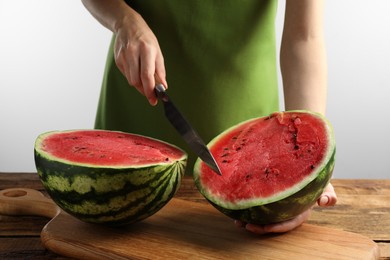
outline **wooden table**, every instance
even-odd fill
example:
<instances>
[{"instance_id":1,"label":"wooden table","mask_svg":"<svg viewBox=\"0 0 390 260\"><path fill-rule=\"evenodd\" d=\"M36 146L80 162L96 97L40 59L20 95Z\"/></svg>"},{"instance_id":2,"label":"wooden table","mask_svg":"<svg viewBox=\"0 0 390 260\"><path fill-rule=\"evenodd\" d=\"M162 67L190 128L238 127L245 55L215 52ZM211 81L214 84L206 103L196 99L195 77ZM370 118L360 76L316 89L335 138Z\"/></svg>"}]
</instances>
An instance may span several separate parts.
<instances>
[{"instance_id":1,"label":"wooden table","mask_svg":"<svg viewBox=\"0 0 390 260\"><path fill-rule=\"evenodd\" d=\"M335 179L332 182L336 190L339 200L335 207L327 208L322 208L316 207L313 211L309 223L320 225L357 233L367 236L376 242L379 246L381 259L390 259L390 179L382 180L367 180ZM45 224L48 222L48 218L29 216L4 216L0 215L0 259L66 259L45 249L40 242L40 233ZM0 189L13 188L19 187L36 189L44 192L43 188L36 173L0 173ZM197 191L190 177L184 177L180 190L175 197L201 203L207 203L203 197Z\"/></svg>"}]
</instances>

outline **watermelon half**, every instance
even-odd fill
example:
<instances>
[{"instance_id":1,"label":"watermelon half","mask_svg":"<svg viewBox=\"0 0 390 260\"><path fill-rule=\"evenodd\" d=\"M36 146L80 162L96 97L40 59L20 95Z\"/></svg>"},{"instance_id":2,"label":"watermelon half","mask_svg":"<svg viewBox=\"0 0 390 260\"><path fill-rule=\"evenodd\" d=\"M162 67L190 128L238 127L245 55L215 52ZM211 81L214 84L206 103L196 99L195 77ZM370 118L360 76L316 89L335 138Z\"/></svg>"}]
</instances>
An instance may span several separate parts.
<instances>
[{"instance_id":1,"label":"watermelon half","mask_svg":"<svg viewBox=\"0 0 390 260\"><path fill-rule=\"evenodd\" d=\"M211 204L225 214L232 218L255 224L267 224L279 222L291 219L311 207L319 197L330 180L334 166L335 152L335 141L333 131L329 122L322 115L306 111L276 112L267 117L257 118L244 122L228 129L212 140L208 145L222 172L222 176L215 174L208 166L198 159L194 167L194 177L197 188Z\"/></svg>"},{"instance_id":2,"label":"watermelon half","mask_svg":"<svg viewBox=\"0 0 390 260\"><path fill-rule=\"evenodd\" d=\"M116 225L127 224L142 220L155 213L165 205L173 196L177 190L185 170L187 156L185 152L174 146L164 142L143 136L115 131L93 130L76 130L72 131L54 131L39 135L35 143L35 164L41 180L46 190L59 207L70 214L86 222L111 224Z\"/></svg>"}]
</instances>

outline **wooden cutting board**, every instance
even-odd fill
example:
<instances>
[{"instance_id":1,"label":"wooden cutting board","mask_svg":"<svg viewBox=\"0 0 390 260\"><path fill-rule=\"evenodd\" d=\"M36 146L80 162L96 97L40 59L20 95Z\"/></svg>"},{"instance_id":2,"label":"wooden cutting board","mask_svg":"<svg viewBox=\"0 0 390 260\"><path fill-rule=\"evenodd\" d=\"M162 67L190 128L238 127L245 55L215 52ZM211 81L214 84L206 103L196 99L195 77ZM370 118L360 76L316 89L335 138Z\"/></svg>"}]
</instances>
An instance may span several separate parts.
<instances>
[{"instance_id":1,"label":"wooden cutting board","mask_svg":"<svg viewBox=\"0 0 390 260\"><path fill-rule=\"evenodd\" d=\"M378 255L378 247L373 241L362 235L324 227L306 224L288 233L269 235L256 235L236 227L231 220L220 213L210 205L175 199L152 217L131 226L116 228L84 223L62 211L50 200L37 191L28 189L10 189L0 191L0 214L17 215L39 215L53 218L42 230L41 239L45 247L59 254L74 258L91 259L259 259L375 259Z\"/></svg>"}]
</instances>

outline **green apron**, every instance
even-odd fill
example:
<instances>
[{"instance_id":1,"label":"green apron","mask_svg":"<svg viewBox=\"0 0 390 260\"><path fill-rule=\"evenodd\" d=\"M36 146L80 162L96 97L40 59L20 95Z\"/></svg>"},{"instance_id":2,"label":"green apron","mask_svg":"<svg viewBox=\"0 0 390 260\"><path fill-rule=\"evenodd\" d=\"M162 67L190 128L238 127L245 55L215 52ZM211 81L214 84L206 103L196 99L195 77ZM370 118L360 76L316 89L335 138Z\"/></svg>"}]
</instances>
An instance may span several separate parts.
<instances>
[{"instance_id":1,"label":"green apron","mask_svg":"<svg viewBox=\"0 0 390 260\"><path fill-rule=\"evenodd\" d=\"M138 1L128 1L129 5L141 14L157 37L164 57L170 96L175 103L206 143L229 127L248 119L265 115L279 109L278 100L277 71L275 37L275 21L277 1L271 0L248 0L244 1L226 0L203 1L199 0L161 0L155 1L142 0ZM119 130L153 137L179 146L189 154L187 172L191 174L195 156L164 116L161 101L156 107L150 106L146 98L140 94L135 88L131 87L116 66L113 55L113 40L109 50L95 124L97 129Z\"/></svg>"}]
</instances>

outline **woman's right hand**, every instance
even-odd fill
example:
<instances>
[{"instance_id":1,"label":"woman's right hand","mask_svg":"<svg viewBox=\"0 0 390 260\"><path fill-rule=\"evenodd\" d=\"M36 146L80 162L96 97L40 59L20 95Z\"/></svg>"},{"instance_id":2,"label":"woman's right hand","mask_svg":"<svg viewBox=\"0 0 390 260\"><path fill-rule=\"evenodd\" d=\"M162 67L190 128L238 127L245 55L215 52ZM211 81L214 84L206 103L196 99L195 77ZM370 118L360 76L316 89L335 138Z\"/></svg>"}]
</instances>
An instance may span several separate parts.
<instances>
[{"instance_id":1,"label":"woman's right hand","mask_svg":"<svg viewBox=\"0 0 390 260\"><path fill-rule=\"evenodd\" d=\"M126 78L130 85L134 86L139 92L145 95L151 105L156 105L157 101L154 91L155 83L162 83L167 89L166 74L163 56L158 42L156 37L140 14L139 14L122 0L112 0L108 1L94 0L82 0L83 4L92 15L104 26L110 30L115 34L115 39L114 52L116 65Z\"/></svg>"},{"instance_id":2,"label":"woman's right hand","mask_svg":"<svg viewBox=\"0 0 390 260\"><path fill-rule=\"evenodd\" d=\"M157 83L162 83L167 89L166 75L163 56L157 39L156 37L144 20L139 14L133 11L128 15L126 15L116 27L115 32L115 36L114 55L117 66L126 78L130 85L134 86L139 92L145 95L151 105L157 105L157 99L154 92L154 88ZM157 78L159 82L155 82Z\"/></svg>"}]
</instances>

